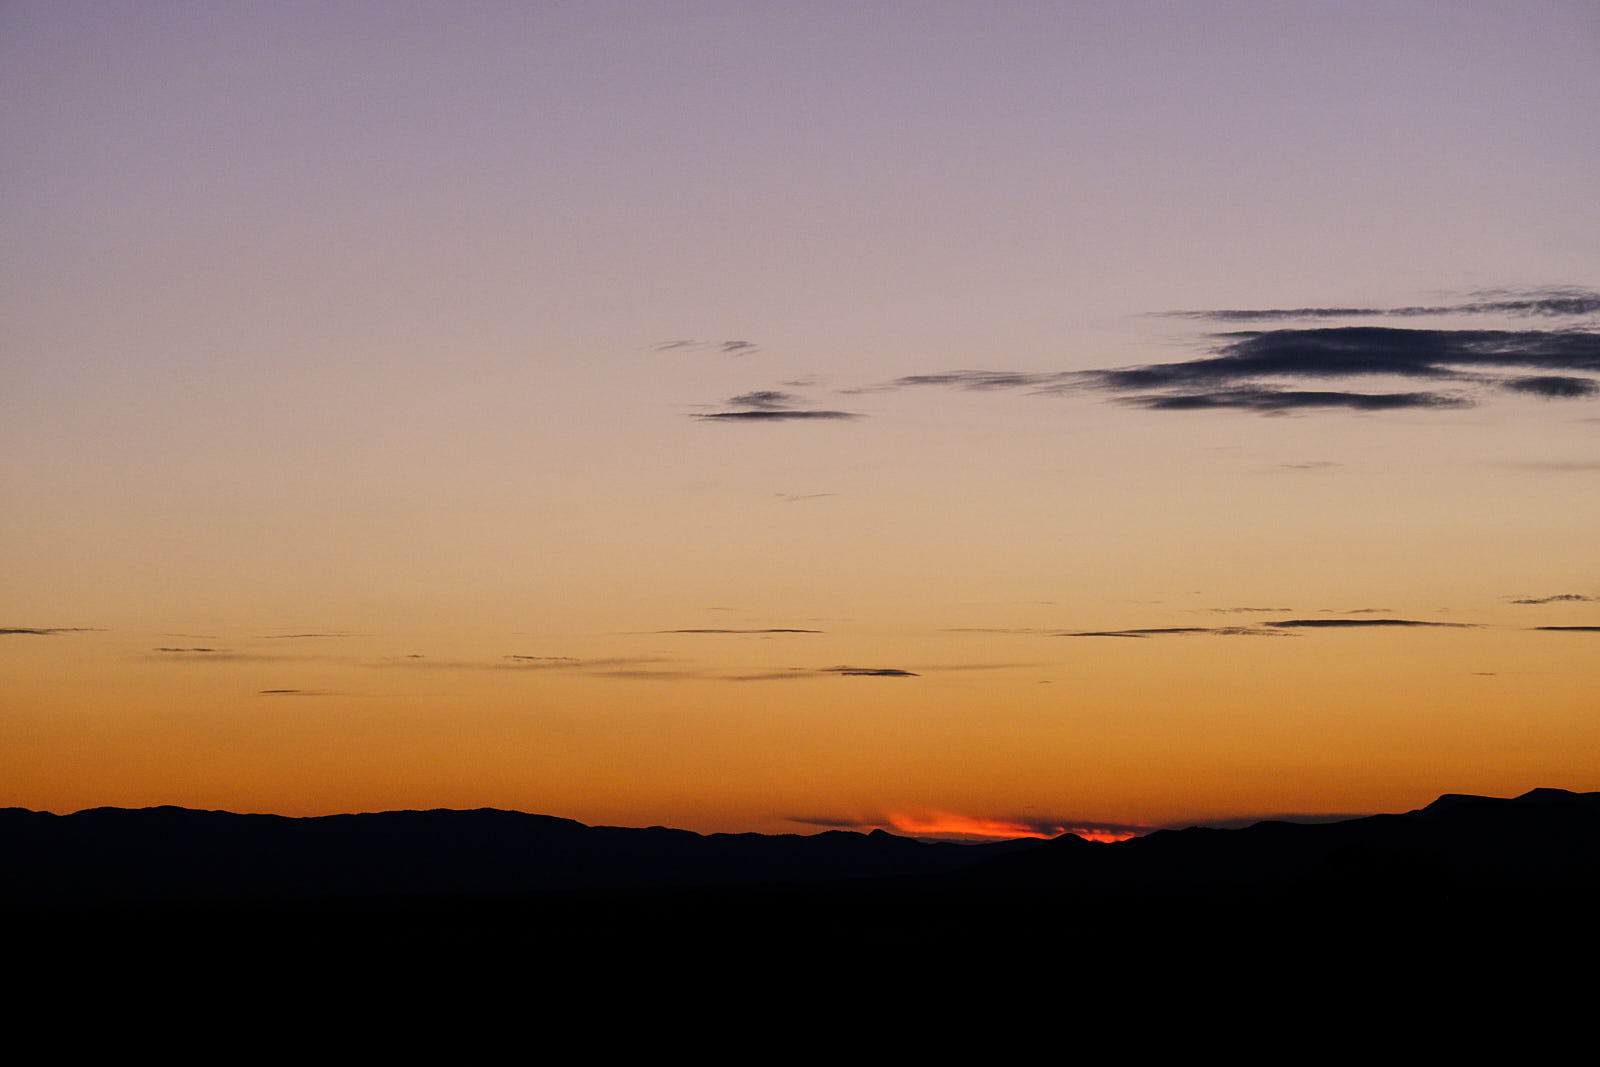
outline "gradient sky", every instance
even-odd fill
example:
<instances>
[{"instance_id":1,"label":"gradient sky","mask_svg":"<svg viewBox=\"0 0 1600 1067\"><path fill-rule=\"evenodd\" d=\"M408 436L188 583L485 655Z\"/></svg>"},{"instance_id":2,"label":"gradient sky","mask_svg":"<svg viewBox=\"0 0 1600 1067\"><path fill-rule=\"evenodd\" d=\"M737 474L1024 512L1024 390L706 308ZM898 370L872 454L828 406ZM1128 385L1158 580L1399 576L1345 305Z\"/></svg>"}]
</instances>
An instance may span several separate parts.
<instances>
[{"instance_id":1,"label":"gradient sky","mask_svg":"<svg viewBox=\"0 0 1600 1067\"><path fill-rule=\"evenodd\" d=\"M1407 810L1445 793L1600 787L1600 7L1586 2L1115 3L10 3L0 4L0 553L0 804L55 810L159 804L303 814L405 807L504 807L616 824L794 832L834 826L1001 831L1132 828L1252 815Z\"/></svg>"}]
</instances>

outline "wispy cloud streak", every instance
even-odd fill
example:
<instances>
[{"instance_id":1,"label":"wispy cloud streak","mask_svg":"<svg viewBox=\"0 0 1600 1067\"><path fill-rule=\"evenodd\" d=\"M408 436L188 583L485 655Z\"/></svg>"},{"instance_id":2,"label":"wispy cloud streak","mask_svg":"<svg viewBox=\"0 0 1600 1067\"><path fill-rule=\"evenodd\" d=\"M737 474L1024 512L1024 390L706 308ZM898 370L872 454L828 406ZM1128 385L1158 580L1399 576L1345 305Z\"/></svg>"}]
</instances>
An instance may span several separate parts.
<instances>
[{"instance_id":1,"label":"wispy cloud streak","mask_svg":"<svg viewBox=\"0 0 1600 1067\"><path fill-rule=\"evenodd\" d=\"M844 394L861 394L922 387L941 387L969 391L1023 390L1052 391L1071 386L1081 378L1080 372L1029 372L970 370L904 376L882 383L840 390Z\"/></svg>"},{"instance_id":2,"label":"wispy cloud streak","mask_svg":"<svg viewBox=\"0 0 1600 1067\"><path fill-rule=\"evenodd\" d=\"M1188 411L1214 409L1234 409L1265 413L1321 409L1344 409L1366 412L1422 408L1457 408L1471 406L1466 399L1438 393L1422 392L1378 394L1327 390L1317 391L1302 391L1265 388L1222 389L1206 393L1129 395L1118 398L1122 403L1157 411Z\"/></svg>"},{"instance_id":3,"label":"wispy cloud streak","mask_svg":"<svg viewBox=\"0 0 1600 1067\"><path fill-rule=\"evenodd\" d=\"M784 628L744 629L698 628L654 631L659 634L714 635L761 635L784 634L819 634L825 631L812 629Z\"/></svg>"},{"instance_id":4,"label":"wispy cloud streak","mask_svg":"<svg viewBox=\"0 0 1600 1067\"><path fill-rule=\"evenodd\" d=\"M1165 363L1071 371L958 370L910 375L841 391L850 395L932 387L967 392L1017 391L1036 395L1100 393L1119 403L1154 411L1236 410L1268 415L1331 409L1367 413L1470 407L1484 389L1552 401L1591 399L1600 393L1600 333L1577 327L1526 330L1458 329L1369 325L1302 327L1216 333L1201 339L1212 348L1208 356ZM1429 307L1264 309L1169 313L1191 318L1228 321L1440 314L1491 314L1554 317L1600 313L1600 295L1587 290L1557 290L1534 294ZM1425 389L1386 391L1347 387L1344 380L1375 377L1405 378L1429 383Z\"/></svg>"},{"instance_id":5,"label":"wispy cloud streak","mask_svg":"<svg viewBox=\"0 0 1600 1067\"><path fill-rule=\"evenodd\" d=\"M1145 638L1167 636L1211 635L1219 636L1275 637L1292 636L1273 631L1250 627L1159 627L1097 631L1079 631L1061 632L1055 636L1073 637Z\"/></svg>"},{"instance_id":6,"label":"wispy cloud streak","mask_svg":"<svg viewBox=\"0 0 1600 1067\"><path fill-rule=\"evenodd\" d=\"M1334 619L1294 619L1270 622L1263 624L1272 627L1286 629L1300 628L1313 629L1361 628L1414 628L1425 627L1448 628L1474 628L1474 624L1387 618L1349 619L1338 618Z\"/></svg>"},{"instance_id":7,"label":"wispy cloud streak","mask_svg":"<svg viewBox=\"0 0 1600 1067\"><path fill-rule=\"evenodd\" d=\"M1600 334L1577 330L1516 331L1419 329L1384 327L1335 327L1218 334L1217 355L1188 361L1091 372L1105 387L1122 390L1222 385L1263 378L1328 378L1370 375L1389 375L1447 381L1469 381L1460 368L1524 368L1600 372Z\"/></svg>"},{"instance_id":8,"label":"wispy cloud streak","mask_svg":"<svg viewBox=\"0 0 1600 1067\"><path fill-rule=\"evenodd\" d=\"M760 351L760 346L753 342L742 340L706 341L688 339L668 340L650 346L653 351L662 352L678 351L693 352L713 352L726 355L737 356L754 354Z\"/></svg>"},{"instance_id":9,"label":"wispy cloud streak","mask_svg":"<svg viewBox=\"0 0 1600 1067\"><path fill-rule=\"evenodd\" d=\"M741 422L770 422L824 420L850 420L863 417L857 413L833 410L782 410L753 409L706 413L697 413L693 417L702 421Z\"/></svg>"},{"instance_id":10,"label":"wispy cloud streak","mask_svg":"<svg viewBox=\"0 0 1600 1067\"><path fill-rule=\"evenodd\" d=\"M1519 316L1561 317L1600 314L1600 293L1585 289L1557 288L1500 294L1482 294L1482 298L1449 304L1401 306L1388 308L1368 307L1312 307L1265 309L1215 309L1160 312L1160 316L1222 321L1262 321L1308 319L1389 317L1403 318L1454 315L1496 314Z\"/></svg>"}]
</instances>

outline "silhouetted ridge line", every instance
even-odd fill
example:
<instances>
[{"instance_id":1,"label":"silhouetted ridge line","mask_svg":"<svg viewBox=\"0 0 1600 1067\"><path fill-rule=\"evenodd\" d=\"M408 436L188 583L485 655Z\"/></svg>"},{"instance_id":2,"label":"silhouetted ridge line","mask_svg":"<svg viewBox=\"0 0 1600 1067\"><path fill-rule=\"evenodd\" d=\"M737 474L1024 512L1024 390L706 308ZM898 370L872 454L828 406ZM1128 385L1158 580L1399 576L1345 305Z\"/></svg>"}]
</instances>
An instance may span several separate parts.
<instances>
[{"instance_id":1,"label":"silhouetted ridge line","mask_svg":"<svg viewBox=\"0 0 1600 1067\"><path fill-rule=\"evenodd\" d=\"M160 807L136 810L99 807L64 817L18 809L0 813L0 898L169 900L453 896L501 896L556 890L649 889L815 883L870 878L935 875L969 863L985 849L1029 846L1032 842L974 846L923 843L894 835L831 831L814 835L700 834L678 829L587 826L572 820L492 809L404 811L297 818Z\"/></svg>"},{"instance_id":2,"label":"silhouetted ridge line","mask_svg":"<svg viewBox=\"0 0 1600 1067\"><path fill-rule=\"evenodd\" d=\"M297 818L163 807L143 809L96 808L65 816L15 809L0 810L0 900L62 903L512 898L548 892L734 890L875 885L890 893L1025 892L1178 896L1228 894L1260 900L1321 893L1366 895L1600 889L1600 794L1537 788L1511 800L1447 793L1418 811L1311 824L1267 820L1242 829L1164 830L1116 844L1092 843L1072 835L974 845L923 842L886 833L833 830L812 835L702 834L662 827L640 829L588 826L568 819L492 809L404 811Z\"/></svg>"}]
</instances>

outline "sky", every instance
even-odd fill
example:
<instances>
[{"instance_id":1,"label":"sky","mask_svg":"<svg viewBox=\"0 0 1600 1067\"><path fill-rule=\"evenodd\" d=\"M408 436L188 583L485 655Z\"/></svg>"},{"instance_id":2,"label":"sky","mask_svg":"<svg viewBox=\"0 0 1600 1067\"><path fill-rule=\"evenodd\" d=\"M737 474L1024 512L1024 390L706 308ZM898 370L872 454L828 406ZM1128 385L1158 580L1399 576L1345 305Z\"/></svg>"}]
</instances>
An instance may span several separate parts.
<instances>
[{"instance_id":1,"label":"sky","mask_svg":"<svg viewBox=\"0 0 1600 1067\"><path fill-rule=\"evenodd\" d=\"M788 833L877 826L913 833L1120 835L1199 821L1410 810L1444 793L1600 788L1600 8L1591 2L841 3L144 3L0 2L0 750L0 804L50 810L165 804L301 815L400 808L511 808L606 824Z\"/></svg>"}]
</instances>

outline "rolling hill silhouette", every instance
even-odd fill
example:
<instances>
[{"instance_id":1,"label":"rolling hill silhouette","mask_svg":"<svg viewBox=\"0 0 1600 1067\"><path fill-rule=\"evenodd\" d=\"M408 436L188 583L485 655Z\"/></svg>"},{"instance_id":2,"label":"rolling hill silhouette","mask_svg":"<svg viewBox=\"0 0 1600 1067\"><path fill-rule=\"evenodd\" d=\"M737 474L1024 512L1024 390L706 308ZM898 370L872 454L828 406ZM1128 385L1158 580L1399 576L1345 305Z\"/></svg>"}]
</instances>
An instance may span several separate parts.
<instances>
[{"instance_id":1,"label":"rolling hill silhouette","mask_svg":"<svg viewBox=\"0 0 1600 1067\"><path fill-rule=\"evenodd\" d=\"M1600 794L1538 788L1513 799L1447 795L1416 811L1318 824L1267 821L1241 829L1170 829L1111 845L1065 836L974 845L929 843L876 831L799 835L709 834L662 828L593 827L565 819L503 811L409 811L299 818L181 809L93 809L63 816L18 809L0 810L0 896L21 947L52 953L114 944L119 952L293 952L332 944L349 954L525 950L570 961L724 953L768 960L869 948L903 959L947 959L951 953L1010 959L1059 951L1103 960L1187 944L1202 957L1250 944L1271 953L1286 928L1334 953L1346 936L1426 938L1460 952L1459 932L1519 944L1534 927L1563 937L1594 928L1591 903L1600 887Z\"/></svg>"},{"instance_id":2,"label":"rolling hill silhouette","mask_svg":"<svg viewBox=\"0 0 1600 1067\"><path fill-rule=\"evenodd\" d=\"M1538 788L1513 799L1447 794L1418 811L1315 824L1266 821L1241 829L1163 830L1119 843L1090 842L1072 835L981 844L930 843L883 832L828 831L812 835L702 834L677 829L588 826L572 820L492 809L411 811L301 818L160 807L143 809L96 808L65 816L19 809L0 810L0 899L58 903L78 901L306 900L508 895L550 891L834 887L857 883L915 887L1038 889L1171 895L1224 892L1269 895L1322 889L1383 891L1422 887L1459 890L1572 889L1600 884L1600 794Z\"/></svg>"}]
</instances>

